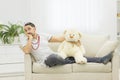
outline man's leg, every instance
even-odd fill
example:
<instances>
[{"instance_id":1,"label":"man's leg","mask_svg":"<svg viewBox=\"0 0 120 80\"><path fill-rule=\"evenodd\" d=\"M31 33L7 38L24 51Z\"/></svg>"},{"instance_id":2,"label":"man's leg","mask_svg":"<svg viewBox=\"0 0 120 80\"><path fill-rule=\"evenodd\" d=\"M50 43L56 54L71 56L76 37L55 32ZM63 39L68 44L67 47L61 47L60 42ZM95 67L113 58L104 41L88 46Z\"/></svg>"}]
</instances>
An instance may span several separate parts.
<instances>
[{"instance_id":1,"label":"man's leg","mask_svg":"<svg viewBox=\"0 0 120 80\"><path fill-rule=\"evenodd\" d=\"M91 62L100 63L106 64L112 59L113 55L113 52L115 51L111 51L110 53L102 57L91 57L93 58L89 57L85 57L87 58L87 62Z\"/></svg>"},{"instance_id":2,"label":"man's leg","mask_svg":"<svg viewBox=\"0 0 120 80\"><path fill-rule=\"evenodd\" d=\"M58 65L62 65L66 64L65 60L61 57L56 54L51 54L50 57L49 55L45 61L45 64L50 67L52 67Z\"/></svg>"},{"instance_id":3,"label":"man's leg","mask_svg":"<svg viewBox=\"0 0 120 80\"><path fill-rule=\"evenodd\" d=\"M110 61L112 60L113 55L114 51L111 51L110 53L105 56L101 58L101 62L104 64L106 64Z\"/></svg>"},{"instance_id":4,"label":"man's leg","mask_svg":"<svg viewBox=\"0 0 120 80\"><path fill-rule=\"evenodd\" d=\"M50 67L56 66L57 65L61 65L68 64L75 63L75 61L73 57L71 57L64 59L56 54L53 54L49 56L48 57L45 61L45 64ZM100 63L106 64L112 59L113 55L113 52L115 51L111 51L110 53L105 56L101 57L91 57L93 58L89 57L85 57L87 58L87 62L91 62Z\"/></svg>"},{"instance_id":5,"label":"man's leg","mask_svg":"<svg viewBox=\"0 0 120 80\"><path fill-rule=\"evenodd\" d=\"M65 58L65 60L66 64L70 64L75 63L75 61L74 57L69 57Z\"/></svg>"},{"instance_id":6,"label":"man's leg","mask_svg":"<svg viewBox=\"0 0 120 80\"><path fill-rule=\"evenodd\" d=\"M88 60L86 61L89 62L101 63L101 58L99 57L84 57Z\"/></svg>"}]
</instances>

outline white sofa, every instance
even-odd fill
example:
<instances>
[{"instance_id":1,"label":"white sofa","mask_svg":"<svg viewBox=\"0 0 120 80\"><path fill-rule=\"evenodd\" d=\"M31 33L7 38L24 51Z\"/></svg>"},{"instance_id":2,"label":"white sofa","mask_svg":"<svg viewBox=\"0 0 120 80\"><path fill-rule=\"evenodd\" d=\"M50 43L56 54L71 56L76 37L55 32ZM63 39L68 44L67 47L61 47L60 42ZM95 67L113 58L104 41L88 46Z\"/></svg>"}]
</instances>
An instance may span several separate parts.
<instances>
[{"instance_id":1,"label":"white sofa","mask_svg":"<svg viewBox=\"0 0 120 80\"><path fill-rule=\"evenodd\" d=\"M53 67L51 68L41 67L41 65L37 63L32 59L31 55L27 54L26 53L24 57L25 59L25 80L119 80L119 51L115 49L118 49L117 45L119 43L115 41L110 41L109 36L103 35L83 35L81 40L86 50L86 54L85 56L93 57L97 56L98 57L102 56L106 54L111 50L115 50L115 52L112 61L105 65L101 63L88 63L83 65L81 64L75 64L77 63L72 64L68 64L60 66ZM54 51L57 51L57 49L60 43L49 43L50 48Z\"/></svg>"}]
</instances>

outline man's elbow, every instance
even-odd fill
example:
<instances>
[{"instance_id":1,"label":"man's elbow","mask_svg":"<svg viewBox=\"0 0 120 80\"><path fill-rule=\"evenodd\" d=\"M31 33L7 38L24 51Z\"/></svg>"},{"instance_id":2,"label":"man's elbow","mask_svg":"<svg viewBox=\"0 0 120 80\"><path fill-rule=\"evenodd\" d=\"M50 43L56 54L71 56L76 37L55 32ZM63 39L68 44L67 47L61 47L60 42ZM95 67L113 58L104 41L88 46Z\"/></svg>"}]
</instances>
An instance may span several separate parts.
<instances>
[{"instance_id":1,"label":"man's elbow","mask_svg":"<svg viewBox=\"0 0 120 80\"><path fill-rule=\"evenodd\" d=\"M25 54L29 54L31 52L28 51L24 51Z\"/></svg>"},{"instance_id":2,"label":"man's elbow","mask_svg":"<svg viewBox=\"0 0 120 80\"><path fill-rule=\"evenodd\" d=\"M28 54L32 51L24 49L23 49L23 50L25 54Z\"/></svg>"}]
</instances>

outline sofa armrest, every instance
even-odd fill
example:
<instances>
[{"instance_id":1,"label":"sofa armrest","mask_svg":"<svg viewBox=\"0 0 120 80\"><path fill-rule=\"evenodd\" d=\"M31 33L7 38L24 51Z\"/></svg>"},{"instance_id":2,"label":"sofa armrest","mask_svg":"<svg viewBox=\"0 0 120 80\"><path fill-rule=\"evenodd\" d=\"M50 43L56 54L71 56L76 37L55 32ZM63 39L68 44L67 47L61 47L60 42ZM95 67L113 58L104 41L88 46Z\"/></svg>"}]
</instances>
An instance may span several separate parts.
<instances>
[{"instance_id":1,"label":"sofa armrest","mask_svg":"<svg viewBox=\"0 0 120 80\"><path fill-rule=\"evenodd\" d=\"M112 80L119 80L119 52L115 51L113 55L112 64Z\"/></svg>"},{"instance_id":2,"label":"sofa armrest","mask_svg":"<svg viewBox=\"0 0 120 80\"><path fill-rule=\"evenodd\" d=\"M24 59L25 71L25 80L31 80L32 68L32 59L30 54L26 54L24 55Z\"/></svg>"}]
</instances>

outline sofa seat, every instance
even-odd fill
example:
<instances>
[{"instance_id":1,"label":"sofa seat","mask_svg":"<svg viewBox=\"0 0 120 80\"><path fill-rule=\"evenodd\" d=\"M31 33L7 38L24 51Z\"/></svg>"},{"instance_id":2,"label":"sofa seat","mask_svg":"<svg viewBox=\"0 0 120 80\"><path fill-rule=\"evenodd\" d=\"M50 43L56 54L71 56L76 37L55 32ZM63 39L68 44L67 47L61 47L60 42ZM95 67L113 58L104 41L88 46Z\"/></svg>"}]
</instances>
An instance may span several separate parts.
<instances>
[{"instance_id":1,"label":"sofa seat","mask_svg":"<svg viewBox=\"0 0 120 80\"><path fill-rule=\"evenodd\" d=\"M38 63L34 62L33 65L33 72L36 73L68 73L72 72L72 65L70 64L68 64L60 66L56 66L51 68L42 66Z\"/></svg>"},{"instance_id":2,"label":"sofa seat","mask_svg":"<svg viewBox=\"0 0 120 80\"><path fill-rule=\"evenodd\" d=\"M68 64L61 66L51 67L53 68L45 67L42 66L38 63L34 62L33 65L33 72L36 73L63 73L78 72L92 72L90 71L95 72L107 72L105 73L113 71L111 69L111 64L109 61L109 63L105 65L101 63L87 63L87 65L85 64L82 65L78 64Z\"/></svg>"},{"instance_id":3,"label":"sofa seat","mask_svg":"<svg viewBox=\"0 0 120 80\"><path fill-rule=\"evenodd\" d=\"M105 73L113 71L112 70L110 61L109 63L105 65L101 63L87 63L87 66L86 64L82 65L78 64L73 64L72 67L73 65L72 69L73 67L73 72L101 72L99 73L104 72Z\"/></svg>"}]
</instances>

